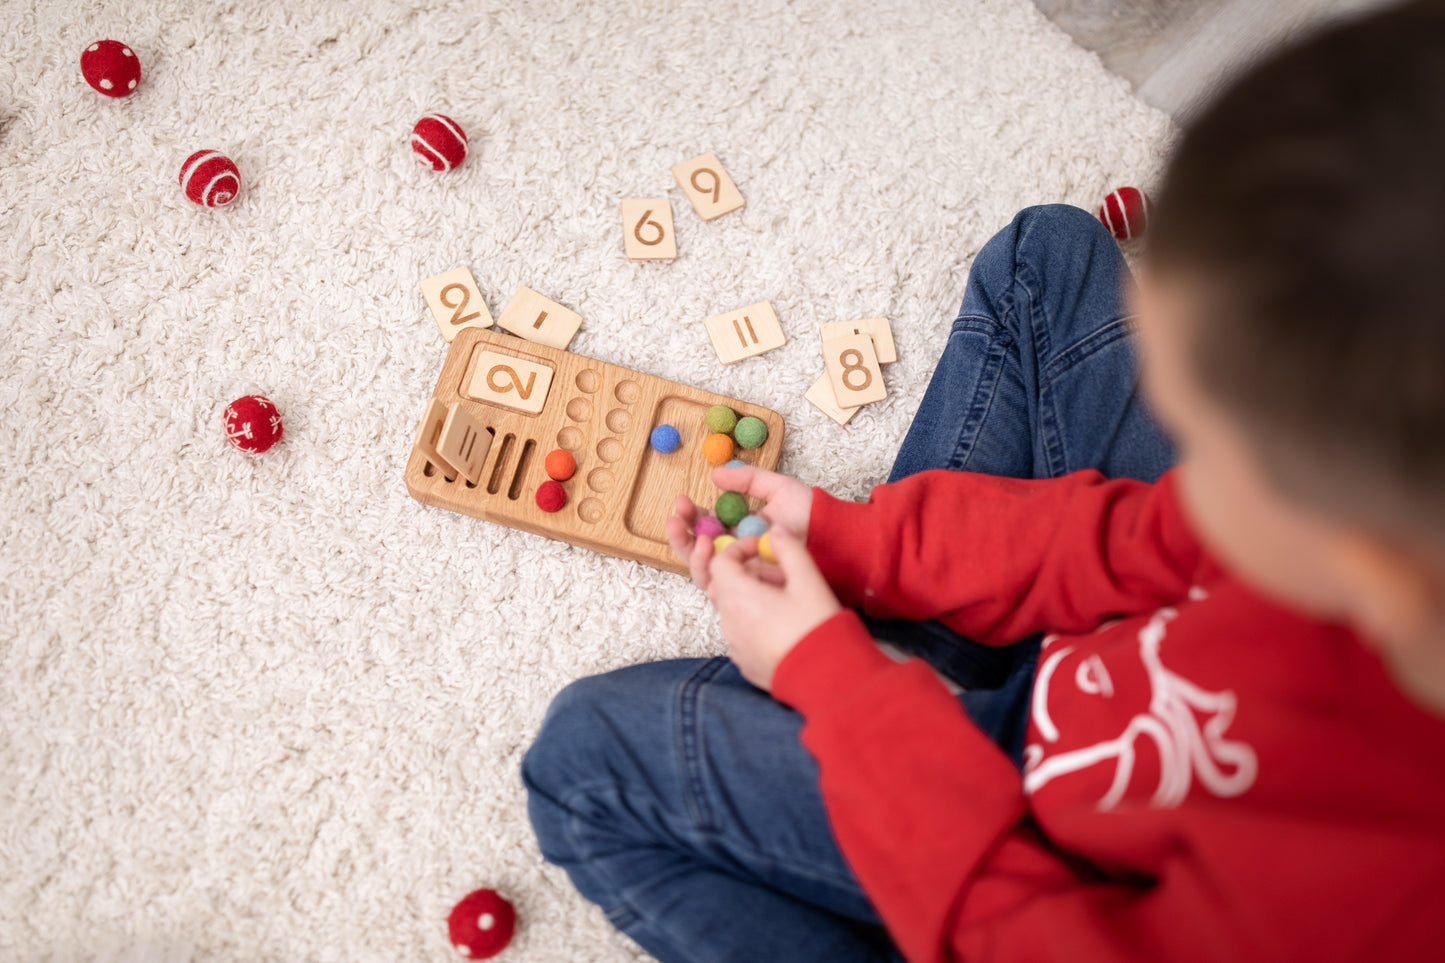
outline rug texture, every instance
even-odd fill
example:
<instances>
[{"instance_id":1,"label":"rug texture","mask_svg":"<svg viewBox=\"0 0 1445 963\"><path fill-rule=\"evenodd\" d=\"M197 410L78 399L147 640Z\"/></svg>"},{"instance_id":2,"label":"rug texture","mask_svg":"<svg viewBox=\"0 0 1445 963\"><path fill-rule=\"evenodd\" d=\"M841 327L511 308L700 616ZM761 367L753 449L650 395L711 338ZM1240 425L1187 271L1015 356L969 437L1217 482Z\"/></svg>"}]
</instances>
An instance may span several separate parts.
<instances>
[{"instance_id":1,"label":"rug texture","mask_svg":"<svg viewBox=\"0 0 1445 963\"><path fill-rule=\"evenodd\" d=\"M419 279L469 264L495 314L522 283L575 308L586 318L571 350L764 404L785 416L784 469L853 498L883 479L940 352L973 254L1022 205L1063 201L1091 208L1115 185L1151 182L1173 129L1023 0L809 0L406 2L0 0L0 414L0 957L6 960L343 961L448 959L445 918L455 900L484 884L514 899L521 923L507 960L628 960L640 955L538 857L517 768L552 695L576 677L645 660L722 652L706 600L684 579L414 503L403 485L403 467L446 349L417 289ZM885 370L890 394L840 429L802 399L822 370L817 324L880 315L893 319L900 360ZM789 340L784 348L724 369L701 329L705 316L771 299ZM673 263L629 263L622 254L619 198L671 195L682 255ZM709 224L698 220L670 177L669 165L715 150L743 191L747 207ZM225 404L246 393L269 394L285 416L286 438L264 457L233 451L221 427ZM238 201L215 211L188 203L176 181L184 158L205 147L231 155L245 183ZM145 73L133 97L103 99L80 78L80 51L107 36L132 45ZM471 156L449 174L420 168L407 145L412 124L428 110L448 113L471 134Z\"/></svg>"}]
</instances>

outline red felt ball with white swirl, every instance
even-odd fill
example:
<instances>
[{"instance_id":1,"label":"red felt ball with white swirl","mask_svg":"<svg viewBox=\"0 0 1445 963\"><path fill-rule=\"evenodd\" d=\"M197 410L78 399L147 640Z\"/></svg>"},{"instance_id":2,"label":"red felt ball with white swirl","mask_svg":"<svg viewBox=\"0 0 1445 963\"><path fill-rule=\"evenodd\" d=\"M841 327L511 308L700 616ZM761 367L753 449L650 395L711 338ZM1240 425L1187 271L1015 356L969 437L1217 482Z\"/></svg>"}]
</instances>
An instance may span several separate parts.
<instances>
[{"instance_id":1,"label":"red felt ball with white swirl","mask_svg":"<svg viewBox=\"0 0 1445 963\"><path fill-rule=\"evenodd\" d=\"M1106 197L1098 212L1099 219L1117 240L1131 240L1144 235L1152 210L1152 202L1144 192L1138 188L1126 186L1118 188Z\"/></svg>"},{"instance_id":2,"label":"red felt ball with white swirl","mask_svg":"<svg viewBox=\"0 0 1445 963\"><path fill-rule=\"evenodd\" d=\"M90 86L98 92L109 97L126 97L135 90L141 77L141 69L138 57L129 46L118 41L106 39L98 41L87 47L81 54L81 68L83 77Z\"/></svg>"},{"instance_id":3,"label":"red felt ball with white swirl","mask_svg":"<svg viewBox=\"0 0 1445 963\"><path fill-rule=\"evenodd\" d=\"M238 168L232 160L219 152L207 149L195 152L187 158L180 171L179 182L188 199L199 205L210 207L223 206L233 201L240 192L241 184Z\"/></svg>"},{"instance_id":4,"label":"red felt ball with white swirl","mask_svg":"<svg viewBox=\"0 0 1445 963\"><path fill-rule=\"evenodd\" d=\"M269 449L281 438L283 431L282 419L278 409L269 398L259 395L249 395L235 400L226 409L223 417L228 441L237 449L250 453L261 453Z\"/></svg>"},{"instance_id":5,"label":"red felt ball with white swirl","mask_svg":"<svg viewBox=\"0 0 1445 963\"><path fill-rule=\"evenodd\" d=\"M473 960L490 958L500 953L509 943L515 930L516 916L514 906L494 890L485 888L471 892L453 908L448 921L449 938L454 948L462 957Z\"/></svg>"},{"instance_id":6,"label":"red felt ball with white swirl","mask_svg":"<svg viewBox=\"0 0 1445 963\"><path fill-rule=\"evenodd\" d=\"M467 154L467 136L460 126L448 116L438 113L429 113L416 122L411 138L411 145L419 163L437 171L451 170L461 164Z\"/></svg>"}]
</instances>

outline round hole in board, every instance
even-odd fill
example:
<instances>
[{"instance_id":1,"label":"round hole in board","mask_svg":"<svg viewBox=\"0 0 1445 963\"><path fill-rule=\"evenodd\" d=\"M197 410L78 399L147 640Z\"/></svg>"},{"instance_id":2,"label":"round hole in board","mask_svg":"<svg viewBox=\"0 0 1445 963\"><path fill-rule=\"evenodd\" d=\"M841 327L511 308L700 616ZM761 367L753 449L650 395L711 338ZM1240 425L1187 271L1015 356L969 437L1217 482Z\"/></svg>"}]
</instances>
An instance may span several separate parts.
<instances>
[{"instance_id":1,"label":"round hole in board","mask_svg":"<svg viewBox=\"0 0 1445 963\"><path fill-rule=\"evenodd\" d=\"M580 422L589 418L591 414L592 408L591 403L583 398L573 398L566 406L566 413L568 417L574 421Z\"/></svg>"},{"instance_id":2,"label":"round hole in board","mask_svg":"<svg viewBox=\"0 0 1445 963\"><path fill-rule=\"evenodd\" d=\"M641 388L639 384L633 381L626 380L619 383L615 390L615 395L618 400L625 404L632 404L637 402L641 396Z\"/></svg>"},{"instance_id":3,"label":"round hole in board","mask_svg":"<svg viewBox=\"0 0 1445 963\"><path fill-rule=\"evenodd\" d=\"M584 437L581 431L574 427L569 426L561 429L556 436L556 440L558 447L574 452L579 451L584 442Z\"/></svg>"},{"instance_id":4,"label":"round hole in board","mask_svg":"<svg viewBox=\"0 0 1445 963\"><path fill-rule=\"evenodd\" d=\"M611 490L615 484L615 474L608 468L596 468L587 475L587 484L590 489L599 493L605 493Z\"/></svg>"},{"instance_id":5,"label":"round hole in board","mask_svg":"<svg viewBox=\"0 0 1445 963\"><path fill-rule=\"evenodd\" d=\"M597 447L597 455L605 462L611 463L620 460L624 453L624 446L617 439L608 437L602 440Z\"/></svg>"},{"instance_id":6,"label":"round hole in board","mask_svg":"<svg viewBox=\"0 0 1445 963\"><path fill-rule=\"evenodd\" d=\"M618 434L623 434L628 430L630 423L630 414L624 409L618 408L610 411L606 416L605 423L610 430Z\"/></svg>"},{"instance_id":7,"label":"round hole in board","mask_svg":"<svg viewBox=\"0 0 1445 963\"><path fill-rule=\"evenodd\" d=\"M605 515L605 507L599 499L589 497L581 501L578 506L578 515L584 522L595 523Z\"/></svg>"},{"instance_id":8,"label":"round hole in board","mask_svg":"<svg viewBox=\"0 0 1445 963\"><path fill-rule=\"evenodd\" d=\"M585 369L578 374L575 380L576 385L578 389L586 393L593 393L597 391L600 385L600 376L598 372L592 369Z\"/></svg>"}]
</instances>

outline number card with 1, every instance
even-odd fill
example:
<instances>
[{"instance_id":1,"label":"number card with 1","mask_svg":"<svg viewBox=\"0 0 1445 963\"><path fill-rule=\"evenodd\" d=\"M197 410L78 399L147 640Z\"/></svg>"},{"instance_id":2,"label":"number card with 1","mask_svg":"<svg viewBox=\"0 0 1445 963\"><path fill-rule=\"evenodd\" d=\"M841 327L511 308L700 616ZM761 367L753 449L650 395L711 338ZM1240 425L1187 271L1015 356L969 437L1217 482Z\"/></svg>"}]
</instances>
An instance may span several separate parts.
<instances>
[{"instance_id":1,"label":"number card with 1","mask_svg":"<svg viewBox=\"0 0 1445 963\"><path fill-rule=\"evenodd\" d=\"M679 186L690 201L698 215L706 222L744 206L744 199L714 153L706 153L674 166L671 170Z\"/></svg>"},{"instance_id":2,"label":"number card with 1","mask_svg":"<svg viewBox=\"0 0 1445 963\"><path fill-rule=\"evenodd\" d=\"M865 333L822 341L828 378L832 386L836 402L840 408L854 407L884 399L887 394L872 337Z\"/></svg>"},{"instance_id":3,"label":"number card with 1","mask_svg":"<svg viewBox=\"0 0 1445 963\"><path fill-rule=\"evenodd\" d=\"M621 201L625 253L628 258L634 260L661 259L675 259L678 253L674 232L670 199L666 198L651 199L625 199Z\"/></svg>"},{"instance_id":4,"label":"number card with 1","mask_svg":"<svg viewBox=\"0 0 1445 963\"><path fill-rule=\"evenodd\" d=\"M489 328L495 323L468 267L462 266L421 281L420 286L424 297L446 341L451 342L459 330L470 327Z\"/></svg>"},{"instance_id":5,"label":"number card with 1","mask_svg":"<svg viewBox=\"0 0 1445 963\"><path fill-rule=\"evenodd\" d=\"M582 323L581 315L524 285L519 288L499 317L497 322L500 327L527 340L565 350Z\"/></svg>"},{"instance_id":6,"label":"number card with 1","mask_svg":"<svg viewBox=\"0 0 1445 963\"><path fill-rule=\"evenodd\" d=\"M897 361L896 347L888 318L874 318L855 321L827 323L820 326L821 337L825 342L831 339L853 334L868 333L872 337L879 364L888 364Z\"/></svg>"},{"instance_id":7,"label":"number card with 1","mask_svg":"<svg viewBox=\"0 0 1445 963\"><path fill-rule=\"evenodd\" d=\"M705 328L722 364L730 364L782 346L786 340L775 312L770 302L764 301L706 319Z\"/></svg>"},{"instance_id":8,"label":"number card with 1","mask_svg":"<svg viewBox=\"0 0 1445 963\"><path fill-rule=\"evenodd\" d=\"M463 393L474 400L535 414L543 409L553 376L553 368L545 364L493 351L482 351L477 356L472 376Z\"/></svg>"}]
</instances>

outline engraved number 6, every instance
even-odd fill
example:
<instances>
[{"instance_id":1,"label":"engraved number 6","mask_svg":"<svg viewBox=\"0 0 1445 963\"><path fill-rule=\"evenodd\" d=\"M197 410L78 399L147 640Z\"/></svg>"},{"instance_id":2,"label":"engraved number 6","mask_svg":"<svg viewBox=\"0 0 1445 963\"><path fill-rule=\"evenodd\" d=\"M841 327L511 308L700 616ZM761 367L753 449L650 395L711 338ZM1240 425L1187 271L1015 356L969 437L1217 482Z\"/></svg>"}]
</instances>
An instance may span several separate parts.
<instances>
[{"instance_id":1,"label":"engraved number 6","mask_svg":"<svg viewBox=\"0 0 1445 963\"><path fill-rule=\"evenodd\" d=\"M525 400L529 398L535 385L536 375L535 371L530 372L527 381L524 385L517 371L509 365L500 364L492 366L487 375L487 384L492 390L502 393L515 390L521 399ZM511 378L511 383L497 383L496 378L499 372L503 372Z\"/></svg>"},{"instance_id":2,"label":"engraved number 6","mask_svg":"<svg viewBox=\"0 0 1445 963\"><path fill-rule=\"evenodd\" d=\"M665 231L660 223L655 220L650 220L653 210L647 209L634 227L634 235L639 242L645 245L652 246L662 243L665 238ZM650 226L656 230L656 237L650 240L644 237L642 233L644 227Z\"/></svg>"}]
</instances>

